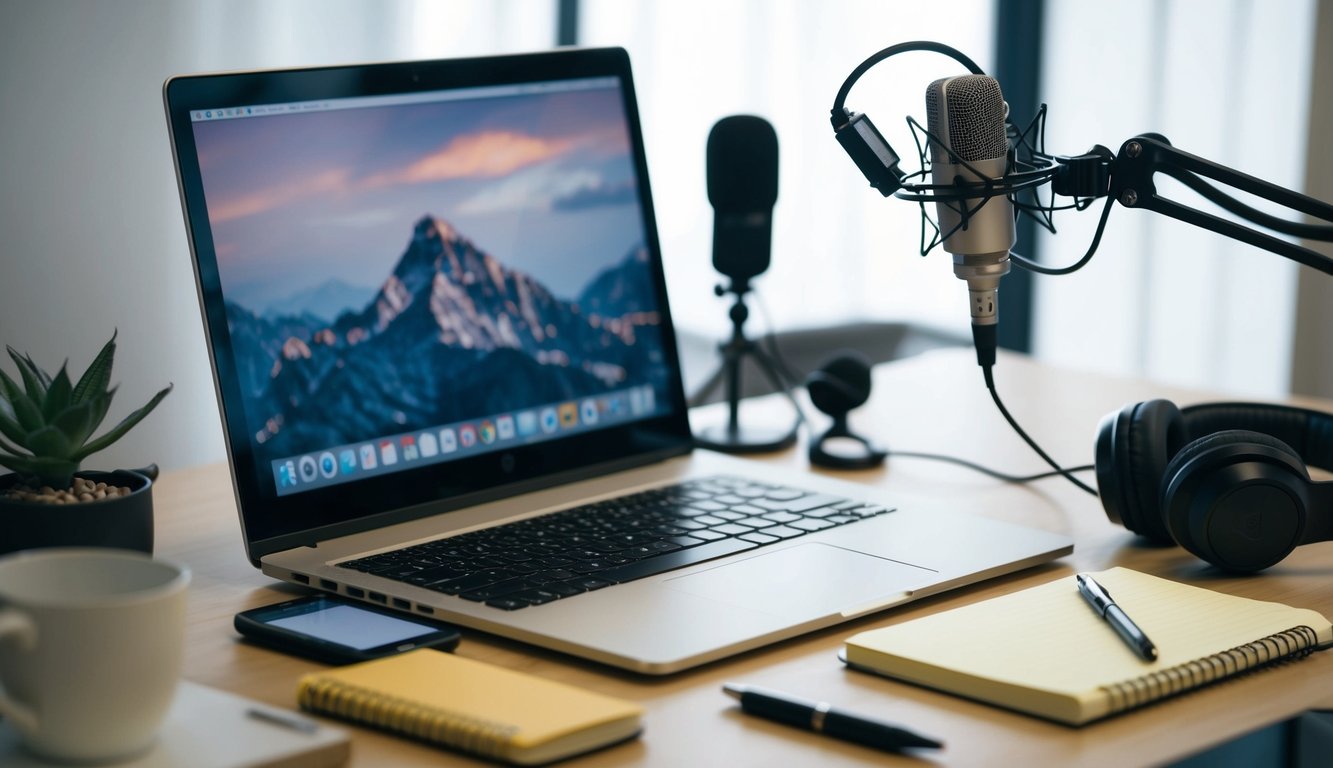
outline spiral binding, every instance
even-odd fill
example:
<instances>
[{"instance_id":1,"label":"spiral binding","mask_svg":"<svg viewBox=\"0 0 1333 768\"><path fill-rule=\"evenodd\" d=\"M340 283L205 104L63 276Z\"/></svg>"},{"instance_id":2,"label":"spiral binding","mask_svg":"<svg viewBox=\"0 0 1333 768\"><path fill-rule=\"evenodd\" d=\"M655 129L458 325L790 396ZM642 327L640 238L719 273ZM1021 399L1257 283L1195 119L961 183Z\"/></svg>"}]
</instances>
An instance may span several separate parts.
<instances>
[{"instance_id":1,"label":"spiral binding","mask_svg":"<svg viewBox=\"0 0 1333 768\"><path fill-rule=\"evenodd\" d=\"M1111 714L1134 708L1279 662L1301 658L1310 654L1318 642L1317 634L1310 626L1301 625L1216 654L1101 688L1109 696Z\"/></svg>"},{"instance_id":2,"label":"spiral binding","mask_svg":"<svg viewBox=\"0 0 1333 768\"><path fill-rule=\"evenodd\" d=\"M301 686L298 702L307 710L324 712L350 721L371 725L429 742L458 749L492 759L505 759L511 738L519 731L513 726L472 717L461 713L424 706L406 699L386 695L336 681L323 681Z\"/></svg>"}]
</instances>

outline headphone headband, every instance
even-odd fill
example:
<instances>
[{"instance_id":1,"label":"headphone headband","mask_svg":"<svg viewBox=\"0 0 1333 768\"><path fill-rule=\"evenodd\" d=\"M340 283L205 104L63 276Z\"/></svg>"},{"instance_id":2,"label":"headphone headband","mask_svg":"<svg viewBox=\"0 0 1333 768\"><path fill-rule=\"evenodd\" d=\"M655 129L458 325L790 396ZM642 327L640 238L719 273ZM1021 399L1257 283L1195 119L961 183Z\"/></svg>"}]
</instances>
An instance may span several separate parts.
<instances>
[{"instance_id":1,"label":"headphone headband","mask_svg":"<svg viewBox=\"0 0 1333 768\"><path fill-rule=\"evenodd\" d=\"M1231 402L1202 404L1181 408L1189 441L1220 431L1238 429L1263 433L1279 439L1291 447L1307 465L1333 472L1333 416L1316 410L1272 404Z\"/></svg>"}]
</instances>

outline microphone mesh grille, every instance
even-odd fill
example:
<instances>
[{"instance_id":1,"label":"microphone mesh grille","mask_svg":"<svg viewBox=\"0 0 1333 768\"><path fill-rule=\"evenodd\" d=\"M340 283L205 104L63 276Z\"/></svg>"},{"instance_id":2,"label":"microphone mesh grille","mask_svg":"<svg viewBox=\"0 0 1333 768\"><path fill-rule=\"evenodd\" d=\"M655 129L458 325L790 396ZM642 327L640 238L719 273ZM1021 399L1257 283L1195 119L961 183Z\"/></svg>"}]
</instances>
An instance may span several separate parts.
<instances>
[{"instance_id":1,"label":"microphone mesh grille","mask_svg":"<svg viewBox=\"0 0 1333 768\"><path fill-rule=\"evenodd\" d=\"M926 92L927 126L930 134L948 139L941 130L941 91L946 80L936 80L929 85ZM932 163L946 163L952 161L936 141L930 139L929 144Z\"/></svg>"},{"instance_id":2,"label":"microphone mesh grille","mask_svg":"<svg viewBox=\"0 0 1333 768\"><path fill-rule=\"evenodd\" d=\"M998 81L986 75L968 75L933 82L927 90L926 96L929 130L936 135L944 135L939 125L940 98L944 98L948 116L947 137L950 147L961 159L970 162L988 160L1004 157L1009 149L1004 125L1007 111ZM938 150L932 153L933 162L951 162L948 154Z\"/></svg>"}]
</instances>

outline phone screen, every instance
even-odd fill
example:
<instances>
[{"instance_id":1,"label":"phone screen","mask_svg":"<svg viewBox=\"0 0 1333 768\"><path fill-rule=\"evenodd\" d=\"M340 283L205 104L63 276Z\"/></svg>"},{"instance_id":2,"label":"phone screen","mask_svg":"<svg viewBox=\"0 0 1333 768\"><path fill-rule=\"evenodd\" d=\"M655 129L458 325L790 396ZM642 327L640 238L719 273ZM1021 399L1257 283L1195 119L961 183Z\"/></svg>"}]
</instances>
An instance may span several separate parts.
<instances>
[{"instance_id":1,"label":"phone screen","mask_svg":"<svg viewBox=\"0 0 1333 768\"><path fill-rule=\"evenodd\" d=\"M438 627L330 601L320 600L291 606L258 618L265 623L359 650L364 650L402 641L439 631Z\"/></svg>"}]
</instances>

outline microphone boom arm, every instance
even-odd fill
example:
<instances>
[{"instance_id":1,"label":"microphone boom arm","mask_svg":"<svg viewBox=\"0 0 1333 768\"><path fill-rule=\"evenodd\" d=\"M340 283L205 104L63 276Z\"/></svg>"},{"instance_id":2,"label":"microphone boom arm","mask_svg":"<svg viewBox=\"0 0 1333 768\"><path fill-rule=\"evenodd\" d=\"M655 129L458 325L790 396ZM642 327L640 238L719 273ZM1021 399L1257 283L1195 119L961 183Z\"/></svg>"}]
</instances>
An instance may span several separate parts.
<instances>
[{"instance_id":1,"label":"microphone boom arm","mask_svg":"<svg viewBox=\"0 0 1333 768\"><path fill-rule=\"evenodd\" d=\"M1269 201L1333 224L1333 205L1284 188L1173 147L1165 137L1158 134L1144 134L1125 141L1116 157L1110 181L1110 193L1122 206L1150 210L1283 256L1326 273L1333 274L1333 259L1310 249L1220 217L1191 208L1158 194L1153 178L1157 171L1176 178L1238 216L1270 229L1284 229L1312 240L1333 241L1333 227L1303 225L1286 222L1280 227L1273 225L1273 218L1230 198L1196 177L1206 177Z\"/></svg>"}]
</instances>

